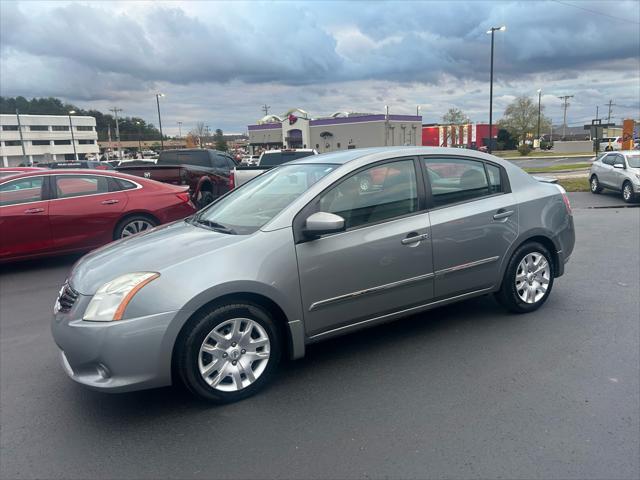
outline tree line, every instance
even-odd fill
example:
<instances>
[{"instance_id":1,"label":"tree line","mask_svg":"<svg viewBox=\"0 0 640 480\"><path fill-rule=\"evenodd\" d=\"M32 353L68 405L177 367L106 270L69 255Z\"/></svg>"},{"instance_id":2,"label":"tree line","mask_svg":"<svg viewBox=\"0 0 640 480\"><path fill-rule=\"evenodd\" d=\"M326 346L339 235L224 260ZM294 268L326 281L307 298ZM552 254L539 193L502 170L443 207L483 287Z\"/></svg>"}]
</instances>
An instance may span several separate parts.
<instances>
[{"instance_id":1,"label":"tree line","mask_svg":"<svg viewBox=\"0 0 640 480\"><path fill-rule=\"evenodd\" d=\"M55 97L28 99L22 96L12 97L0 97L0 114L15 114L17 109L20 114L47 115L68 115L69 111L74 110L76 115L96 117L96 130L100 141L107 141L110 128L112 141L116 141L116 127L115 116L111 114L106 114L94 109L85 110L72 104L64 102ZM118 116L118 122L121 140L160 140L160 131L151 123L147 123L144 119L133 116Z\"/></svg>"}]
</instances>

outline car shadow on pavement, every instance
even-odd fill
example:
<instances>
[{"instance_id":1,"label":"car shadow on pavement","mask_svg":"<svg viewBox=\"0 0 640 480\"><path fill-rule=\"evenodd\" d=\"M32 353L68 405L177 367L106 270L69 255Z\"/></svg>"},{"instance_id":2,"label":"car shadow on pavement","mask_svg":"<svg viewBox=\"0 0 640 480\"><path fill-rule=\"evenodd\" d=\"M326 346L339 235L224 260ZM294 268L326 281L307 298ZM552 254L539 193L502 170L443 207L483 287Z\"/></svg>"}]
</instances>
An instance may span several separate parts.
<instances>
[{"instance_id":1,"label":"car shadow on pavement","mask_svg":"<svg viewBox=\"0 0 640 480\"><path fill-rule=\"evenodd\" d=\"M508 314L488 295L421 313L392 322L308 346L305 358L294 361L284 361L271 385L254 396L235 404L216 406L194 398L182 385L130 393L110 394L88 390L78 385L71 385L74 404L92 418L103 424L127 422L133 425L170 417L196 415L206 412L214 414L242 408L248 403L255 407L269 408L268 404L286 402L293 396L308 398L312 391L331 381L329 371L358 369L361 363L393 353L401 356L409 341L415 348L428 348L431 341L438 342L437 336L441 333L454 333L462 329L473 328L473 324L489 322L493 324L513 321L513 316Z\"/></svg>"},{"instance_id":2,"label":"car shadow on pavement","mask_svg":"<svg viewBox=\"0 0 640 480\"><path fill-rule=\"evenodd\" d=\"M32 271L42 271L43 269L56 268L67 265L71 266L85 254L69 254L67 255L63 255L45 258L9 262L1 265L3 274L9 274L24 273Z\"/></svg>"}]
</instances>

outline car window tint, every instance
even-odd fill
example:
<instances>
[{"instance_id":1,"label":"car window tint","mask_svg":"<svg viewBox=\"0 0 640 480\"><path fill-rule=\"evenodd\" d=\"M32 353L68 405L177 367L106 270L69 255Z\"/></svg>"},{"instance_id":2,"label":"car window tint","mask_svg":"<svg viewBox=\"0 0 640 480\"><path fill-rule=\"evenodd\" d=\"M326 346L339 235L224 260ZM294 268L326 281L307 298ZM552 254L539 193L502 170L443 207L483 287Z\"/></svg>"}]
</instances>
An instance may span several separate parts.
<instances>
[{"instance_id":1,"label":"car window tint","mask_svg":"<svg viewBox=\"0 0 640 480\"><path fill-rule=\"evenodd\" d=\"M602 160L604 164L609 165L613 165L614 163L614 158L615 156L611 154L609 154L605 156L603 160Z\"/></svg>"},{"instance_id":2,"label":"car window tint","mask_svg":"<svg viewBox=\"0 0 640 480\"><path fill-rule=\"evenodd\" d=\"M160 153L157 163L159 165L174 165L178 163L178 157L176 151L164 151Z\"/></svg>"},{"instance_id":3,"label":"car window tint","mask_svg":"<svg viewBox=\"0 0 640 480\"><path fill-rule=\"evenodd\" d=\"M107 177L102 176L82 175L61 175L55 177L55 187L58 198L67 198L109 192Z\"/></svg>"},{"instance_id":4,"label":"car window tint","mask_svg":"<svg viewBox=\"0 0 640 480\"><path fill-rule=\"evenodd\" d=\"M221 155L217 154L213 154L213 167L216 168L227 169L228 167L227 160Z\"/></svg>"},{"instance_id":5,"label":"car window tint","mask_svg":"<svg viewBox=\"0 0 640 480\"><path fill-rule=\"evenodd\" d=\"M501 181L500 168L494 165L486 163L486 168L488 176L490 192L491 194L496 193L502 192L503 190Z\"/></svg>"},{"instance_id":6,"label":"car window tint","mask_svg":"<svg viewBox=\"0 0 640 480\"><path fill-rule=\"evenodd\" d=\"M423 160L427 170L434 203L436 207L482 197L491 194L484 167L483 162L463 159L447 159L427 158Z\"/></svg>"},{"instance_id":7,"label":"car window tint","mask_svg":"<svg viewBox=\"0 0 640 480\"><path fill-rule=\"evenodd\" d=\"M130 181L119 178L114 178L115 182L119 185L120 190L128 190L137 188L137 185Z\"/></svg>"},{"instance_id":8,"label":"car window tint","mask_svg":"<svg viewBox=\"0 0 640 480\"><path fill-rule=\"evenodd\" d=\"M201 151L192 151L178 152L178 164L185 164L202 167L206 167L211 168L212 163L209 157L209 153L206 149Z\"/></svg>"},{"instance_id":9,"label":"car window tint","mask_svg":"<svg viewBox=\"0 0 640 480\"><path fill-rule=\"evenodd\" d=\"M0 186L0 205L13 205L30 202L38 201L42 200L42 195L43 177L37 177L33 178L30 178L15 180L4 184Z\"/></svg>"},{"instance_id":10,"label":"car window tint","mask_svg":"<svg viewBox=\"0 0 640 480\"><path fill-rule=\"evenodd\" d=\"M614 164L615 165L620 165L624 166L625 165L624 158L622 155L619 154L615 155Z\"/></svg>"},{"instance_id":11,"label":"car window tint","mask_svg":"<svg viewBox=\"0 0 640 480\"><path fill-rule=\"evenodd\" d=\"M333 213L344 218L347 229L386 220L412 213L418 210L418 203L416 174L413 160L402 160L370 168L354 174L330 189L319 198L319 211Z\"/></svg>"}]
</instances>

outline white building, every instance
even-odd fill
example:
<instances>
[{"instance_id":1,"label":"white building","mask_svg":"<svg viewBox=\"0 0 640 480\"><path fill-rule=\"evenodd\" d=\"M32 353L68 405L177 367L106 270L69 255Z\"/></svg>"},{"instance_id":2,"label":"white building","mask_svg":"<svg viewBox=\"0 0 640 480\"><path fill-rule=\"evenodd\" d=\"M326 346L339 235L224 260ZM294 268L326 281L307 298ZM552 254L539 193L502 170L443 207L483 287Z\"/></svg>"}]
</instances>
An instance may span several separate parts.
<instances>
[{"instance_id":1,"label":"white building","mask_svg":"<svg viewBox=\"0 0 640 480\"><path fill-rule=\"evenodd\" d=\"M71 124L73 133L70 129L70 116L60 115L20 115L20 120L22 135L22 141L18 125L18 117L14 114L1 114L0 119L0 150L1 166L16 166L22 163L74 160L74 147L72 143L72 133L75 140L75 147L79 159L84 159L87 154L97 154L100 150L97 142L96 121L94 117L71 115ZM26 161L23 155L22 142L25 151Z\"/></svg>"}]
</instances>

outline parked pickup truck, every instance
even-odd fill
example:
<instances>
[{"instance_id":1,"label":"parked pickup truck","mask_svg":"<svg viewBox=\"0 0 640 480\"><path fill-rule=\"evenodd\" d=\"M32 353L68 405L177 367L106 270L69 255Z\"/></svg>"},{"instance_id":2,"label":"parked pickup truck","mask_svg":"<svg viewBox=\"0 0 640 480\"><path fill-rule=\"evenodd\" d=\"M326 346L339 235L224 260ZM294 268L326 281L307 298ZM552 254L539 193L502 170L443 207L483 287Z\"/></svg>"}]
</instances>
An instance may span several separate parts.
<instances>
[{"instance_id":1,"label":"parked pickup truck","mask_svg":"<svg viewBox=\"0 0 640 480\"><path fill-rule=\"evenodd\" d=\"M161 151L155 164L131 166L124 164L117 167L117 171L175 185L188 185L192 201L200 208L204 207L225 193L234 188L234 177L231 171L237 166L234 160L227 152L205 149L180 149Z\"/></svg>"},{"instance_id":2,"label":"parked pickup truck","mask_svg":"<svg viewBox=\"0 0 640 480\"><path fill-rule=\"evenodd\" d=\"M283 149L281 150L270 150L263 152L258 161L256 166L245 166L247 167L238 166L233 169L233 182L236 188L245 183L269 169L287 162L308 156L319 154L313 149Z\"/></svg>"}]
</instances>

